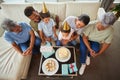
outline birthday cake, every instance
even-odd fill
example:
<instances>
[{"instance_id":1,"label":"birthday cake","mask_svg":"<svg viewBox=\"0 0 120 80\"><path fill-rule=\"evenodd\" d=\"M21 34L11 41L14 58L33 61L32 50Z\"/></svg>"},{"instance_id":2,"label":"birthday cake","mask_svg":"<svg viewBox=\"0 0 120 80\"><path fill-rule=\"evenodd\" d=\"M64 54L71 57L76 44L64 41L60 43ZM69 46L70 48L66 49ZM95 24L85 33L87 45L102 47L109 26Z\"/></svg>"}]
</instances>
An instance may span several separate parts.
<instances>
[{"instance_id":1,"label":"birthday cake","mask_svg":"<svg viewBox=\"0 0 120 80\"><path fill-rule=\"evenodd\" d=\"M64 47L63 47L59 49L58 54L58 55L60 59L64 59L68 58L69 53L67 49Z\"/></svg>"}]
</instances>

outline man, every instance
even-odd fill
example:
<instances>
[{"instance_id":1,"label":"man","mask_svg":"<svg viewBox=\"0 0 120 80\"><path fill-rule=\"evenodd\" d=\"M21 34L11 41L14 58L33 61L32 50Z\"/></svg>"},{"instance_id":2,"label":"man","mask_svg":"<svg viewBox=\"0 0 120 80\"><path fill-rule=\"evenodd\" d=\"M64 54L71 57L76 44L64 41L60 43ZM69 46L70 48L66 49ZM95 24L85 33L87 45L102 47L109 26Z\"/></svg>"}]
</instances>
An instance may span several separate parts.
<instances>
[{"instance_id":1,"label":"man","mask_svg":"<svg viewBox=\"0 0 120 80\"><path fill-rule=\"evenodd\" d=\"M29 6L25 8L24 13L31 21L30 22L31 27L37 32L38 32L38 24L41 20L41 18L39 12L38 12L31 6Z\"/></svg>"},{"instance_id":2,"label":"man","mask_svg":"<svg viewBox=\"0 0 120 80\"><path fill-rule=\"evenodd\" d=\"M113 31L114 31L112 27L112 26L116 20L116 19L115 15L111 12L107 12L109 13L104 13L106 14L102 15L100 21L89 26L83 31L83 36L80 37L80 54L81 52L80 58L81 66L79 72L80 76L81 75L83 74L86 67L86 65L90 65L90 56L95 57L102 54L110 45L113 37ZM88 55L87 53L88 50Z\"/></svg>"},{"instance_id":3,"label":"man","mask_svg":"<svg viewBox=\"0 0 120 80\"><path fill-rule=\"evenodd\" d=\"M37 32L38 32L38 23L41 21L42 17L41 17L39 12L35 10L32 6L29 6L25 8L24 12L25 16L26 16L31 20L30 23L31 27ZM56 26L59 24L59 17L57 15L53 14L51 14L50 17L54 19L57 25Z\"/></svg>"},{"instance_id":4,"label":"man","mask_svg":"<svg viewBox=\"0 0 120 80\"><path fill-rule=\"evenodd\" d=\"M21 54L25 56L27 55L31 55L32 53L35 54L39 53L39 49L40 45L41 42L39 38L35 37L35 35L33 31L29 25L23 22L17 23L12 20L8 19L5 19L2 23L1 25L5 31L4 36L5 40L7 40L15 49L17 51Z\"/></svg>"}]
</instances>

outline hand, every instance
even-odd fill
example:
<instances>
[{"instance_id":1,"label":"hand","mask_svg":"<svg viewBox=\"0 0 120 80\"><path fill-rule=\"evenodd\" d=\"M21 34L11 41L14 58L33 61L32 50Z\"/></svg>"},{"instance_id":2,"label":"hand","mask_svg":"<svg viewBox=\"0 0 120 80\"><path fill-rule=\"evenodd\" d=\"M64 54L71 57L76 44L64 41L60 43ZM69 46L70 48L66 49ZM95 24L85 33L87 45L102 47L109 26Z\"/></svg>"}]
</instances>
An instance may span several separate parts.
<instances>
[{"instance_id":1,"label":"hand","mask_svg":"<svg viewBox=\"0 0 120 80\"><path fill-rule=\"evenodd\" d=\"M97 52L99 53L95 53L95 57L101 54L102 53Z\"/></svg>"},{"instance_id":2,"label":"hand","mask_svg":"<svg viewBox=\"0 0 120 80\"><path fill-rule=\"evenodd\" d=\"M48 37L48 38L45 39L50 42L51 42L52 39Z\"/></svg>"},{"instance_id":3,"label":"hand","mask_svg":"<svg viewBox=\"0 0 120 80\"><path fill-rule=\"evenodd\" d=\"M95 57L99 55L100 53L99 52L97 53L93 50L91 49L90 53L92 57Z\"/></svg>"},{"instance_id":4,"label":"hand","mask_svg":"<svg viewBox=\"0 0 120 80\"><path fill-rule=\"evenodd\" d=\"M69 41L70 41L74 40L72 36Z\"/></svg>"},{"instance_id":5,"label":"hand","mask_svg":"<svg viewBox=\"0 0 120 80\"><path fill-rule=\"evenodd\" d=\"M70 41L68 40L62 40L62 44L64 45L68 45L66 44Z\"/></svg>"},{"instance_id":6,"label":"hand","mask_svg":"<svg viewBox=\"0 0 120 80\"><path fill-rule=\"evenodd\" d=\"M46 41L42 41L41 43L41 47L42 46L46 45Z\"/></svg>"},{"instance_id":7,"label":"hand","mask_svg":"<svg viewBox=\"0 0 120 80\"><path fill-rule=\"evenodd\" d=\"M91 49L90 50L90 55L93 57L97 56L96 55L95 51Z\"/></svg>"},{"instance_id":8,"label":"hand","mask_svg":"<svg viewBox=\"0 0 120 80\"><path fill-rule=\"evenodd\" d=\"M23 53L22 55L27 56L27 55L31 55L32 53L32 48L30 47L28 47Z\"/></svg>"}]
</instances>

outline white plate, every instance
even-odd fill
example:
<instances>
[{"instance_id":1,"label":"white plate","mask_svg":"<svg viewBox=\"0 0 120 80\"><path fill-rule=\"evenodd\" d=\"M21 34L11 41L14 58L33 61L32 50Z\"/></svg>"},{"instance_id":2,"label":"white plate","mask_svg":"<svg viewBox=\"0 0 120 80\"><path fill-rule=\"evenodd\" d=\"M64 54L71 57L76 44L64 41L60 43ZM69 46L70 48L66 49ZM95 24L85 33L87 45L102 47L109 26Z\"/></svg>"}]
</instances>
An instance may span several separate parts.
<instances>
[{"instance_id":1,"label":"white plate","mask_svg":"<svg viewBox=\"0 0 120 80\"><path fill-rule=\"evenodd\" d=\"M42 65L42 69L44 73L44 74L49 75L53 75L58 71L59 65L57 60L53 58L49 58L45 60ZM51 60L55 61L56 69L53 71L47 71L46 66L45 66L49 60Z\"/></svg>"},{"instance_id":2,"label":"white plate","mask_svg":"<svg viewBox=\"0 0 120 80\"><path fill-rule=\"evenodd\" d=\"M57 50L55 54L56 59L61 62L67 62L71 57L71 52L69 51L70 50L65 47L60 47L62 48L66 48L67 49L69 54L68 57L69 58L64 59L60 59L58 55L58 52L60 48L58 49Z\"/></svg>"}]
</instances>

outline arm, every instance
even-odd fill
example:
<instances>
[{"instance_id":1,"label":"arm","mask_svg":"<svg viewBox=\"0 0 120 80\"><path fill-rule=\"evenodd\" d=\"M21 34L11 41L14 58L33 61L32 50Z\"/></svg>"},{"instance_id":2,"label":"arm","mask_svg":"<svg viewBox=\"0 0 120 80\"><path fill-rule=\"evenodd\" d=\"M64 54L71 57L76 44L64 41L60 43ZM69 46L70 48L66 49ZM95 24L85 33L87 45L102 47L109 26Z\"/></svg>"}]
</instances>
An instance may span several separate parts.
<instances>
[{"instance_id":1,"label":"arm","mask_svg":"<svg viewBox=\"0 0 120 80\"><path fill-rule=\"evenodd\" d=\"M13 41L12 45L15 50L21 54L23 53L19 46L14 42Z\"/></svg>"},{"instance_id":2,"label":"arm","mask_svg":"<svg viewBox=\"0 0 120 80\"><path fill-rule=\"evenodd\" d=\"M89 51L91 51L91 49L90 45L88 41L88 36L87 36L83 34L83 40Z\"/></svg>"},{"instance_id":3,"label":"arm","mask_svg":"<svg viewBox=\"0 0 120 80\"><path fill-rule=\"evenodd\" d=\"M39 31L39 35L42 41L42 43L45 43L45 37L42 31L40 29Z\"/></svg>"},{"instance_id":4,"label":"arm","mask_svg":"<svg viewBox=\"0 0 120 80\"><path fill-rule=\"evenodd\" d=\"M28 55L32 53L32 50L34 46L35 39L35 35L32 29L29 33L30 35L30 44L28 48L23 52L24 55Z\"/></svg>"},{"instance_id":5,"label":"arm","mask_svg":"<svg viewBox=\"0 0 120 80\"><path fill-rule=\"evenodd\" d=\"M57 38L56 30L55 25L53 28L54 36Z\"/></svg>"},{"instance_id":6,"label":"arm","mask_svg":"<svg viewBox=\"0 0 120 80\"><path fill-rule=\"evenodd\" d=\"M62 39L61 41L62 45L67 45L68 41L69 42L71 41Z\"/></svg>"},{"instance_id":7,"label":"arm","mask_svg":"<svg viewBox=\"0 0 120 80\"><path fill-rule=\"evenodd\" d=\"M103 43L101 48L99 52L96 54L98 55L102 54L110 45L111 44Z\"/></svg>"},{"instance_id":8,"label":"arm","mask_svg":"<svg viewBox=\"0 0 120 80\"><path fill-rule=\"evenodd\" d=\"M83 34L83 40L86 46L90 52L91 56L95 57L96 55L94 50L92 50L88 41L88 36L87 36Z\"/></svg>"},{"instance_id":9,"label":"arm","mask_svg":"<svg viewBox=\"0 0 120 80\"><path fill-rule=\"evenodd\" d=\"M75 40L78 36L78 34L77 33L73 33L70 39L70 41Z\"/></svg>"},{"instance_id":10,"label":"arm","mask_svg":"<svg viewBox=\"0 0 120 80\"><path fill-rule=\"evenodd\" d=\"M29 48L33 49L35 40L35 35L32 29L30 32L29 32L31 37L30 38L30 44Z\"/></svg>"}]
</instances>

